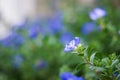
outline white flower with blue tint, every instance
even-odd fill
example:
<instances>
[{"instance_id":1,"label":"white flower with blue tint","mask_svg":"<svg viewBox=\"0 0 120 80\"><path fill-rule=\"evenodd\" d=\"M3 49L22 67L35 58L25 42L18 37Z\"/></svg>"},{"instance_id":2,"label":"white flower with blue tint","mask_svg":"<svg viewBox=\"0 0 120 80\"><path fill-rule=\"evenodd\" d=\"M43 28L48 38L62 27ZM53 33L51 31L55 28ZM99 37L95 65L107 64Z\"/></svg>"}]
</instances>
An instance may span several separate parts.
<instances>
[{"instance_id":1,"label":"white flower with blue tint","mask_svg":"<svg viewBox=\"0 0 120 80\"><path fill-rule=\"evenodd\" d=\"M106 11L100 8L96 8L92 10L89 14L89 15L92 20L96 20L105 16L107 13Z\"/></svg>"},{"instance_id":2,"label":"white flower with blue tint","mask_svg":"<svg viewBox=\"0 0 120 80\"><path fill-rule=\"evenodd\" d=\"M77 37L74 38L74 39L67 44L66 45L64 49L65 52L68 52L74 50L79 43L80 43L80 39Z\"/></svg>"}]
</instances>

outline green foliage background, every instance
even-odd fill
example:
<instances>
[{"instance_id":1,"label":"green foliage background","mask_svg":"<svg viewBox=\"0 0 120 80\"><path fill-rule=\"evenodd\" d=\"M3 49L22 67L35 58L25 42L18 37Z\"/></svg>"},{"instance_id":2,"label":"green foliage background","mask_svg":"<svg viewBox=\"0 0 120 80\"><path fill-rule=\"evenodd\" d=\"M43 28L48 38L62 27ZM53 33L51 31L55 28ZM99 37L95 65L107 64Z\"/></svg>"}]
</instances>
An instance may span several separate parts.
<instances>
[{"instance_id":1,"label":"green foliage background","mask_svg":"<svg viewBox=\"0 0 120 80\"><path fill-rule=\"evenodd\" d=\"M73 72L74 73L78 76L82 76L87 80L98 80L97 77L102 77L98 75L96 78L96 74L89 69L88 70L89 65L84 66L80 64L84 61L83 60L82 57L75 54L67 53L66 54L63 50L65 45L62 45L59 40L61 34L60 33L47 35L40 34L35 38L37 39L32 40L28 37L25 30L18 30L18 32L22 34L25 38L26 40L24 44L17 49L15 49L11 47L5 47L1 45L0 48L0 80L60 80L59 75L61 73L67 71ZM92 67L93 69L102 71L107 65L108 67L112 66L112 71L116 70L116 68L117 65L119 68L117 68L118 69L120 69L120 65L118 62L114 62L117 60L120 60L119 56L120 52L120 34L118 33L120 29L120 12L119 5L114 4L114 0L97 0L95 5L90 7L88 6L82 6L80 7L72 2L72 1L68 3L68 6L62 9L63 14L64 18L63 20L66 30L72 32L74 36L76 36L80 37L81 41L84 45L88 45L90 48L87 53L90 59L90 61L93 61L93 64L100 66L100 68L93 66ZM96 7L102 7L107 11L107 15L103 18L100 19L95 22L98 25L102 26L102 31L96 32L98 31L95 31L87 35L82 34L81 29L84 23L88 22L92 22L92 21L89 17L89 12ZM12 57L17 54L21 54L23 56L24 60L19 68L14 68L12 62ZM36 70L34 68L35 63L40 60L45 60L47 64L47 67L42 69ZM95 61L92 60L93 57L91 57L93 53L91 52L95 52L96 51L98 52L95 58ZM109 75L104 80L112 80ZM120 71L118 71L118 80L119 80L119 76ZM107 71L107 68L106 70L106 74L109 69L109 67ZM103 79L99 79L99 80L103 80ZM28 23L30 23L29 20Z\"/></svg>"}]
</instances>

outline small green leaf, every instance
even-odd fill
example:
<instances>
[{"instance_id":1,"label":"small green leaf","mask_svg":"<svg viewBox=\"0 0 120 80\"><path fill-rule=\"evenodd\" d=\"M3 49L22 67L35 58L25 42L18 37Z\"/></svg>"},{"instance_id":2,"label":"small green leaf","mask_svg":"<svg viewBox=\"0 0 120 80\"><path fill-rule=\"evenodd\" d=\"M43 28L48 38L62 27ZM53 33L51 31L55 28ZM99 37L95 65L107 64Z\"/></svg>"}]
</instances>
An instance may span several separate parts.
<instances>
[{"instance_id":1,"label":"small green leaf","mask_svg":"<svg viewBox=\"0 0 120 80\"><path fill-rule=\"evenodd\" d=\"M93 64L94 59L96 54L96 52L94 53L90 56L90 62Z\"/></svg>"},{"instance_id":2,"label":"small green leaf","mask_svg":"<svg viewBox=\"0 0 120 80\"><path fill-rule=\"evenodd\" d=\"M67 65L63 65L60 69L60 73L67 72L65 71L70 71L69 67Z\"/></svg>"},{"instance_id":3,"label":"small green leaf","mask_svg":"<svg viewBox=\"0 0 120 80\"><path fill-rule=\"evenodd\" d=\"M87 58L88 56L88 50L87 52L88 47L87 47L84 52L84 57Z\"/></svg>"},{"instance_id":4,"label":"small green leaf","mask_svg":"<svg viewBox=\"0 0 120 80\"><path fill-rule=\"evenodd\" d=\"M97 72L102 72L106 70L102 67L92 66L88 67L92 70L96 71Z\"/></svg>"},{"instance_id":5,"label":"small green leaf","mask_svg":"<svg viewBox=\"0 0 120 80\"><path fill-rule=\"evenodd\" d=\"M88 63L81 63L79 64L78 64L75 70L79 70L83 69L83 67Z\"/></svg>"},{"instance_id":6,"label":"small green leaf","mask_svg":"<svg viewBox=\"0 0 120 80\"><path fill-rule=\"evenodd\" d=\"M117 59L115 60L113 60L111 66L114 67L118 62L119 64L119 60Z\"/></svg>"},{"instance_id":7,"label":"small green leaf","mask_svg":"<svg viewBox=\"0 0 120 80\"><path fill-rule=\"evenodd\" d=\"M101 61L102 65L104 65L105 67L105 65L109 66L111 64L109 58L105 57L107 58L103 58Z\"/></svg>"},{"instance_id":8,"label":"small green leaf","mask_svg":"<svg viewBox=\"0 0 120 80\"><path fill-rule=\"evenodd\" d=\"M120 74L118 74L116 78L116 80L120 80Z\"/></svg>"},{"instance_id":9,"label":"small green leaf","mask_svg":"<svg viewBox=\"0 0 120 80\"><path fill-rule=\"evenodd\" d=\"M85 48L84 53L84 57L88 58L89 57L91 56L94 50L93 48L92 50L92 48L88 46L88 47Z\"/></svg>"}]
</instances>

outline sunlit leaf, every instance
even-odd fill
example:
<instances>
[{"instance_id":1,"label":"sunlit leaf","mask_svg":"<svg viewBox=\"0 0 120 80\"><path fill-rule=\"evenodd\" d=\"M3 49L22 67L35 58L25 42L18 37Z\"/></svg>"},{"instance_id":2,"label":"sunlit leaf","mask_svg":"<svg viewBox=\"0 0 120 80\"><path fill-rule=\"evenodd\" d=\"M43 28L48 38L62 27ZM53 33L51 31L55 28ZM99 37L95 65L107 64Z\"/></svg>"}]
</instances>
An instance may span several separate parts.
<instances>
[{"instance_id":1,"label":"sunlit leaf","mask_svg":"<svg viewBox=\"0 0 120 80\"><path fill-rule=\"evenodd\" d=\"M90 57L90 62L93 64L96 53L97 52L93 53Z\"/></svg>"}]
</instances>

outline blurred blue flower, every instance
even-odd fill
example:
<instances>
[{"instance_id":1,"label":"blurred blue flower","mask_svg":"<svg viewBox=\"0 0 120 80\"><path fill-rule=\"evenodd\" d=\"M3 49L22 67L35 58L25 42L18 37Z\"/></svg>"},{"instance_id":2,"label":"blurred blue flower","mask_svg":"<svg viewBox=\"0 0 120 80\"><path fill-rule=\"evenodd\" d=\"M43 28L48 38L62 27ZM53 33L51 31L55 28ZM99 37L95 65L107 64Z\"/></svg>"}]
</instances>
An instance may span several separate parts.
<instances>
[{"instance_id":1,"label":"blurred blue flower","mask_svg":"<svg viewBox=\"0 0 120 80\"><path fill-rule=\"evenodd\" d=\"M81 32L86 35L96 30L100 30L101 27L96 25L96 24L92 22L88 22L84 24L81 29Z\"/></svg>"},{"instance_id":2,"label":"blurred blue flower","mask_svg":"<svg viewBox=\"0 0 120 80\"><path fill-rule=\"evenodd\" d=\"M89 13L89 17L93 20L96 20L105 16L107 13L106 11L100 8L96 8L94 9Z\"/></svg>"},{"instance_id":3,"label":"blurred blue flower","mask_svg":"<svg viewBox=\"0 0 120 80\"><path fill-rule=\"evenodd\" d=\"M13 64L14 68L19 68L21 65L23 61L23 57L19 54L18 54L14 56L13 59Z\"/></svg>"},{"instance_id":4,"label":"blurred blue flower","mask_svg":"<svg viewBox=\"0 0 120 80\"><path fill-rule=\"evenodd\" d=\"M35 70L43 69L47 67L47 62L44 60L40 60L36 63L35 64L34 66Z\"/></svg>"},{"instance_id":5,"label":"blurred blue flower","mask_svg":"<svg viewBox=\"0 0 120 80\"><path fill-rule=\"evenodd\" d=\"M61 31L63 27L62 16L61 12L57 12L52 18L48 20L48 26L50 29L52 33L56 33Z\"/></svg>"},{"instance_id":6,"label":"blurred blue flower","mask_svg":"<svg viewBox=\"0 0 120 80\"><path fill-rule=\"evenodd\" d=\"M119 36L120 34L120 29L118 32Z\"/></svg>"},{"instance_id":7,"label":"blurred blue flower","mask_svg":"<svg viewBox=\"0 0 120 80\"><path fill-rule=\"evenodd\" d=\"M85 80L81 77L79 77L75 76L69 72L65 72L65 73L60 74L60 80Z\"/></svg>"},{"instance_id":8,"label":"blurred blue flower","mask_svg":"<svg viewBox=\"0 0 120 80\"><path fill-rule=\"evenodd\" d=\"M118 71L114 71L113 74L114 78L115 77L119 76L119 72Z\"/></svg>"},{"instance_id":9,"label":"blurred blue flower","mask_svg":"<svg viewBox=\"0 0 120 80\"><path fill-rule=\"evenodd\" d=\"M68 52L74 50L79 43L80 43L80 39L77 37L74 38L74 39L67 44L66 45L64 49L65 52Z\"/></svg>"},{"instance_id":10,"label":"blurred blue flower","mask_svg":"<svg viewBox=\"0 0 120 80\"><path fill-rule=\"evenodd\" d=\"M24 40L24 37L19 34L15 32L12 32L11 35L8 36L8 37L1 41L4 46L11 46L16 48L23 44Z\"/></svg>"},{"instance_id":11,"label":"blurred blue flower","mask_svg":"<svg viewBox=\"0 0 120 80\"><path fill-rule=\"evenodd\" d=\"M118 74L116 73L112 75L116 76L114 77L117 77Z\"/></svg>"},{"instance_id":12,"label":"blurred blue flower","mask_svg":"<svg viewBox=\"0 0 120 80\"><path fill-rule=\"evenodd\" d=\"M62 34L61 33L60 42L63 44L67 44L69 42L71 42L69 41L73 38L73 34L71 32L67 32Z\"/></svg>"},{"instance_id":13,"label":"blurred blue flower","mask_svg":"<svg viewBox=\"0 0 120 80\"><path fill-rule=\"evenodd\" d=\"M29 37L32 39L36 38L38 35L40 31L40 28L37 26L33 26L29 28L31 29L28 30Z\"/></svg>"}]
</instances>

